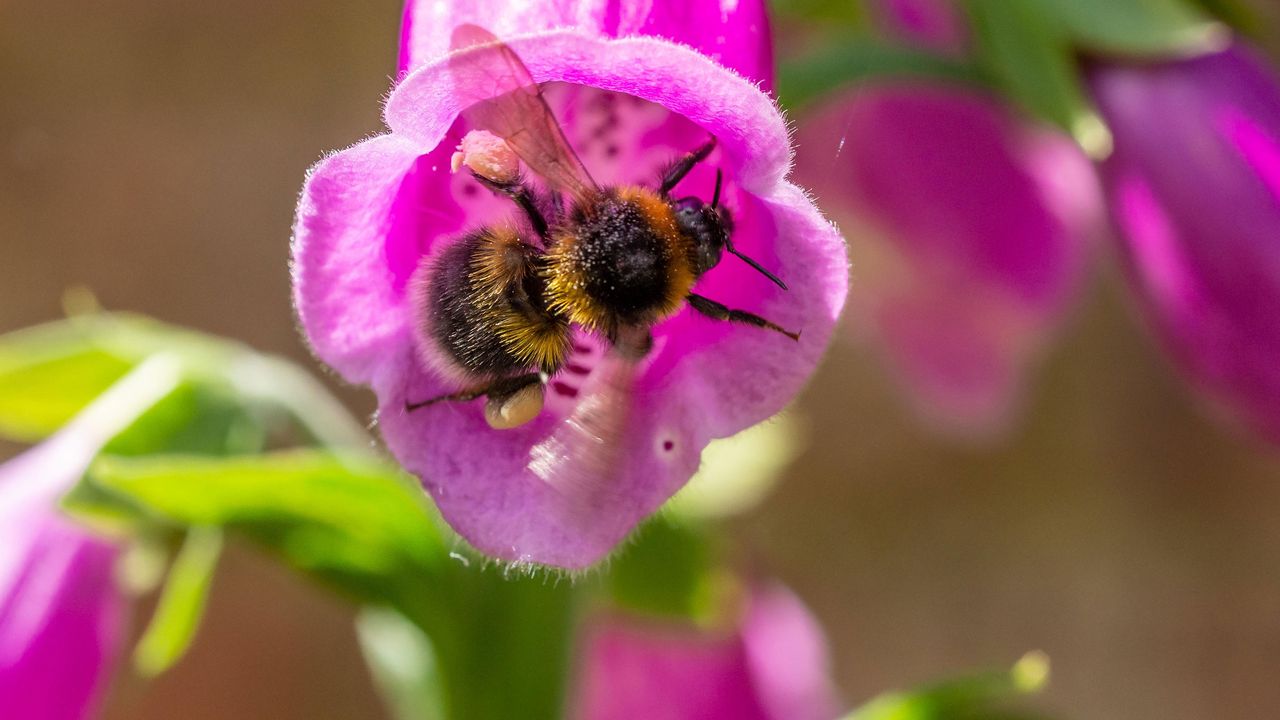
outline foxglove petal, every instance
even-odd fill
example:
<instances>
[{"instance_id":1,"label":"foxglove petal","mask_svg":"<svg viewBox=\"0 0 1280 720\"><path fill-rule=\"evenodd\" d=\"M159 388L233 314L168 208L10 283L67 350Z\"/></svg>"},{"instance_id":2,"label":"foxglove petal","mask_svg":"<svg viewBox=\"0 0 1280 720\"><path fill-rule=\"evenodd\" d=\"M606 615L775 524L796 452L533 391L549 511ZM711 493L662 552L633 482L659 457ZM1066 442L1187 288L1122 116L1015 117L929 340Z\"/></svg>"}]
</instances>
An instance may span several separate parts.
<instances>
[{"instance_id":1,"label":"foxglove petal","mask_svg":"<svg viewBox=\"0 0 1280 720\"><path fill-rule=\"evenodd\" d=\"M825 642L820 628L795 596L781 586L756 592L740 625L728 633L693 629L675 624L616 615L600 619L587 630L576 701L577 718L587 720L832 720L838 711L829 678Z\"/></svg>"},{"instance_id":2,"label":"foxglove petal","mask_svg":"<svg viewBox=\"0 0 1280 720\"><path fill-rule=\"evenodd\" d=\"M1087 162L1065 139L1028 128L993 101L975 93L941 86L906 85L876 87L845 93L818 110L799 127L798 174L811 185L858 245L860 291L852 307L857 329L879 345L926 417L960 432L991 432L1006 425L1019 396L1022 375L1079 291L1088 239L1100 212L1096 186Z\"/></svg>"},{"instance_id":3,"label":"foxglove petal","mask_svg":"<svg viewBox=\"0 0 1280 720\"><path fill-rule=\"evenodd\" d=\"M1133 282L1155 326L1187 374L1234 415L1276 443L1280 438L1280 79L1246 49L1238 45L1215 55L1157 64L1095 66L1090 79L1095 97L1115 136L1115 153L1102 165L1105 188L1122 238Z\"/></svg>"}]
</instances>

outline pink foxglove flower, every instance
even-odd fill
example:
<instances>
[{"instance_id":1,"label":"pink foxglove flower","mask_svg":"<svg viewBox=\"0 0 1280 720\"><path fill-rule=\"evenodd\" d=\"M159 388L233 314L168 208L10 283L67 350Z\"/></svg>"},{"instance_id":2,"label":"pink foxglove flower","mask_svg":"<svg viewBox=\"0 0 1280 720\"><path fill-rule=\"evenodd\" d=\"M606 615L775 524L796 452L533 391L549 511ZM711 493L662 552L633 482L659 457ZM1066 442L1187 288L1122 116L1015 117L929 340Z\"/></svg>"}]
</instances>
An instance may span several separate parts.
<instances>
[{"instance_id":1,"label":"pink foxglove flower","mask_svg":"<svg viewBox=\"0 0 1280 720\"><path fill-rule=\"evenodd\" d=\"M702 630L657 620L614 615L599 619L588 628L584 641L573 718L586 720L834 720L839 710L829 678L825 642L821 629L796 597L780 586L756 592L738 626L728 631Z\"/></svg>"},{"instance_id":2,"label":"pink foxglove flower","mask_svg":"<svg viewBox=\"0 0 1280 720\"><path fill-rule=\"evenodd\" d=\"M176 383L175 364L159 359L140 366L57 434L0 467L0 716L17 720L77 720L91 715L117 654L124 618L124 600L113 579L117 546L72 522L58 510L59 498L77 482L101 447Z\"/></svg>"},{"instance_id":3,"label":"pink foxglove flower","mask_svg":"<svg viewBox=\"0 0 1280 720\"><path fill-rule=\"evenodd\" d=\"M836 97L799 124L797 170L840 224L854 247L857 292L850 307L850 327L877 344L925 417L952 431L983 434L1004 428L1017 405L1025 373L1078 293L1084 269L1088 237L1101 211L1091 167L1066 139L1027 126L995 101L973 92L944 86L906 85L863 88Z\"/></svg>"},{"instance_id":4,"label":"pink foxglove flower","mask_svg":"<svg viewBox=\"0 0 1280 720\"><path fill-rule=\"evenodd\" d=\"M1122 238L1132 280L1154 324L1187 373L1223 407L1273 441L1280 442L1280 79L1244 47L1236 46L1218 54L1156 64L1098 66L1091 72L1091 85L1100 108L1114 135L1114 153L1102 166L1105 189Z\"/></svg>"},{"instance_id":5,"label":"pink foxglove flower","mask_svg":"<svg viewBox=\"0 0 1280 720\"><path fill-rule=\"evenodd\" d=\"M771 62L768 29L761 1L749 0L717 6L660 0L640 6L604 2L515 4L477 1L452 3L409 3L400 64L407 70L386 104L387 132L331 156L312 168L298 208L294 242L294 299L303 329L316 354L349 381L372 386L379 399L379 425L389 449L422 481L451 525L481 551L506 560L578 568L593 564L689 479L710 439L731 435L778 412L802 388L823 352L847 291L847 263L842 239L799 188L787 181L791 153L786 125L766 93ZM620 382L613 372L599 372L608 345L593 333L575 333L570 361L547 384L545 405L530 423L499 431L487 425L484 401L446 402L411 411L406 406L465 389L437 369L420 299L432 291L413 274L469 231L515 218L515 204L480 187L466 172L451 173L452 157L468 130L463 97L485 91L455 86L447 52L452 31L463 22L489 27L527 65L582 163L600 185L639 184L652 188L666 164L715 137L717 149L681 182L679 193L711 198L718 169L724 172L721 202L732 212L735 245L791 285L786 292L731 255L700 278L693 291L803 333L798 342L772 331L707 319L686 309L652 327L654 344L629 379L624 431L597 443L614 451L602 463L574 414L593 410L594 390Z\"/></svg>"}]
</instances>

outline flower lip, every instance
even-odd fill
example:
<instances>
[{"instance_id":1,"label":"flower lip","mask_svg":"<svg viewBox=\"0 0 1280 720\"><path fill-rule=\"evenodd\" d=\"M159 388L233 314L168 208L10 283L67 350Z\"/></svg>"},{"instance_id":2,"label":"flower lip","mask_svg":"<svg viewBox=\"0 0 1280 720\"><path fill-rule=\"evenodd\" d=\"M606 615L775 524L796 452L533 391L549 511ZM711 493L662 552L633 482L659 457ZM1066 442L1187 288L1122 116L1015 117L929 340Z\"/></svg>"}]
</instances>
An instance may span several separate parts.
<instances>
[{"instance_id":1,"label":"flower lip","mask_svg":"<svg viewBox=\"0 0 1280 720\"><path fill-rule=\"evenodd\" d=\"M371 383L379 397L379 424L390 451L422 480L446 518L466 540L494 557L581 569L599 560L641 519L687 482L710 438L732 434L778 412L802 386L824 350L848 287L844 242L801 190L784 180L790 162L786 126L773 103L751 83L696 52L668 41L641 37L613 41L566 29L507 39L552 101L613 102L627 130L618 137L629 145L607 168L600 161L613 155L570 140L601 184L630 181L619 174L686 152L713 134L720 141L712 161L725 170L724 202L734 212L738 232L734 243L792 284L791 292L780 291L744 263L723 263L701 279L695 291L805 331L799 344L769 331L718 323L683 312L654 328L654 348L640 368L608 488L592 495L584 513L533 468L534 460L556 455L565 415L590 394L598 350L577 339L579 344L564 371L548 387L546 412L521 428L490 430L475 405L442 403L428 412L405 413L405 404L457 390L423 368L414 346L407 276L438 245L484 223L513 213L510 206L460 186L460 177L447 175L448 155L465 131L458 118L463 109L451 89L444 58L411 72L390 95L385 116L393 133L348 149L315 168L302 197L295 246L298 312L318 354L351 380ZM716 166L701 168L678 188L678 193L711 196ZM378 318L378 332L372 338L345 329L347 322ZM573 102L565 102L556 115L573 123Z\"/></svg>"}]
</instances>

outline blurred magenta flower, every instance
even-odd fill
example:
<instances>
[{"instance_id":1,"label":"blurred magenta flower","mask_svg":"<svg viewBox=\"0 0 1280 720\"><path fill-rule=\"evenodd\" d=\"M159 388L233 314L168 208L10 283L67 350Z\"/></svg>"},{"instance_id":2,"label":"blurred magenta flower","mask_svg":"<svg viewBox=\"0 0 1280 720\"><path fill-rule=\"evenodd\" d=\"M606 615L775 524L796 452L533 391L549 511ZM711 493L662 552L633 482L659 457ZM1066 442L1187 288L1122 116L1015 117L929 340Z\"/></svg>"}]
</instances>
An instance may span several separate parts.
<instances>
[{"instance_id":1,"label":"blurred magenta flower","mask_svg":"<svg viewBox=\"0 0 1280 720\"><path fill-rule=\"evenodd\" d=\"M1098 65L1089 77L1095 97L1114 135L1114 153L1101 165L1104 185L1121 237L1133 281L1157 329L1188 374L1212 397L1272 441L1280 442L1280 84L1274 72L1239 44L1223 52L1193 59L1137 65Z\"/></svg>"},{"instance_id":2,"label":"blurred magenta flower","mask_svg":"<svg viewBox=\"0 0 1280 720\"><path fill-rule=\"evenodd\" d=\"M878 0L875 4L884 22L892 32L909 39L914 43L947 54L960 54L966 49L968 42L968 28L960 7L952 0Z\"/></svg>"},{"instance_id":3,"label":"blurred magenta flower","mask_svg":"<svg viewBox=\"0 0 1280 720\"><path fill-rule=\"evenodd\" d=\"M790 146L786 125L771 99L759 89L771 83L770 41L761 0L714 5L660 0L650 3L409 3L400 64L408 71L387 100L385 118L390 131L324 159L311 170L299 203L293 249L294 298L301 324L316 354L349 381L372 386L379 398L379 424L387 445L405 467L419 476L450 524L479 550L499 558L577 568L592 564L689 480L708 441L737 432L780 411L803 386L824 350L846 295L847 265L843 240L800 189L788 181ZM592 476L588 458L566 451L561 435L573 431L569 417L600 359L601 343L579 334L573 365L550 382L546 409L530 424L500 432L489 428L477 403L448 403L406 413L406 404L460 389L422 366L414 330L415 309L405 284L424 257L467 230L512 217L512 208L462 174L450 173L450 156L468 129L443 56L453 28L466 21L497 31L541 83L570 143L598 182L653 185L663 165L715 136L718 149L681 184L688 192L710 197L717 167L725 170L724 200L735 216L735 244L792 284L789 293L772 286L743 262L723 262L699 281L697 292L804 332L799 342L755 328L712 322L686 311L654 328L655 344L639 370L620 454L596 485L588 510L544 479L548 463L569 474Z\"/></svg>"},{"instance_id":4,"label":"blurred magenta flower","mask_svg":"<svg viewBox=\"0 0 1280 720\"><path fill-rule=\"evenodd\" d=\"M1090 236L1101 212L1096 184L1088 161L1065 138L1028 126L993 100L976 92L945 86L903 85L871 87L840 93L799 123L797 172L841 224L854 249L856 292L850 303L850 327L877 344L925 417L954 432L984 434L1005 428L1018 402L1026 372L1080 290Z\"/></svg>"},{"instance_id":5,"label":"blurred magenta flower","mask_svg":"<svg viewBox=\"0 0 1280 720\"><path fill-rule=\"evenodd\" d=\"M589 627L585 636L573 717L581 720L833 720L839 710L829 676L825 640L819 626L796 597L782 587L756 591L737 627L727 632L694 629L689 626L616 614L600 618Z\"/></svg>"},{"instance_id":6,"label":"blurred magenta flower","mask_svg":"<svg viewBox=\"0 0 1280 720\"><path fill-rule=\"evenodd\" d=\"M124 618L124 599L114 582L113 569L118 547L67 519L58 508L59 498L78 481L101 448L172 387L177 377L174 365L161 359L140 366L55 435L0 467L0 716L17 720L74 720L90 716L117 654Z\"/></svg>"}]
</instances>

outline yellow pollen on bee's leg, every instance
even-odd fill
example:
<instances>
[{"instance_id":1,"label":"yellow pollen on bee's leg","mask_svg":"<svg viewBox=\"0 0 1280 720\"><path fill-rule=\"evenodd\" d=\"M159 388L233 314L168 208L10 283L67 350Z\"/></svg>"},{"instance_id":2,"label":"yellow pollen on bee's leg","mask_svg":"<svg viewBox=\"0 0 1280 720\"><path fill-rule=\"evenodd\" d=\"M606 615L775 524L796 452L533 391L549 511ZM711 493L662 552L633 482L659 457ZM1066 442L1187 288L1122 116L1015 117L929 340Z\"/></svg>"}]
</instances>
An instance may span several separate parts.
<instances>
[{"instance_id":1,"label":"yellow pollen on bee's leg","mask_svg":"<svg viewBox=\"0 0 1280 720\"><path fill-rule=\"evenodd\" d=\"M542 383L534 383L505 398L489 398L486 402L484 413L490 427L501 430L515 428L532 421L542 411L544 400L544 387Z\"/></svg>"},{"instance_id":2,"label":"yellow pollen on bee's leg","mask_svg":"<svg viewBox=\"0 0 1280 720\"><path fill-rule=\"evenodd\" d=\"M502 138L483 130L472 130L464 137L451 158L451 170L456 173L464 166L484 178L500 184L514 183L519 177L519 161L516 155Z\"/></svg>"}]
</instances>

